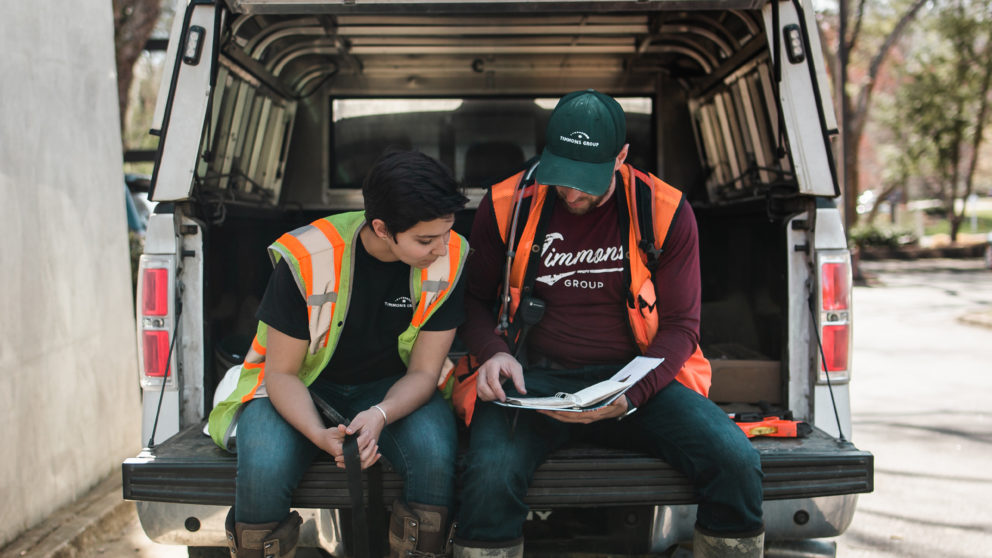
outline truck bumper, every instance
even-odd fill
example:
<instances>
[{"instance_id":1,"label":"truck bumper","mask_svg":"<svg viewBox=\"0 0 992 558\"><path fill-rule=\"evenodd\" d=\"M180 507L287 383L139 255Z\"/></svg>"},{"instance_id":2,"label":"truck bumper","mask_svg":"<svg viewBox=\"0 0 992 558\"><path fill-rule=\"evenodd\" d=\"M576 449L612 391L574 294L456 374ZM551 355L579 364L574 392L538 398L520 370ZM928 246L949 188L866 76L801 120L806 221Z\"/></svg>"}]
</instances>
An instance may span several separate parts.
<instances>
[{"instance_id":1,"label":"truck bumper","mask_svg":"<svg viewBox=\"0 0 992 558\"><path fill-rule=\"evenodd\" d=\"M846 530L853 518L858 497L855 493L846 495L790 500L764 501L763 512L766 530L765 538L766 544L770 543L839 536ZM674 545L692 539L696 514L696 505L659 506L654 509L651 534L651 553L660 553Z\"/></svg>"},{"instance_id":2,"label":"truck bumper","mask_svg":"<svg viewBox=\"0 0 992 558\"><path fill-rule=\"evenodd\" d=\"M838 536L844 532L852 520L858 495L842 495L806 499L767 501L763 505L766 528L766 544L773 548L776 544L797 544L793 541ZM138 514L143 529L150 539L161 544L209 547L225 547L224 521L228 510L227 506L219 506L154 502L136 502ZM650 553L661 553L674 545L692 540L696 511L696 505L677 505L673 506L655 506L652 510L648 546ZM303 509L297 509L304 521L300 533L300 547L321 548L332 556L346 557L342 534L342 519L340 510ZM823 543L814 555L827 555L832 545ZM539 513L538 517L550 517Z\"/></svg>"},{"instance_id":3,"label":"truck bumper","mask_svg":"<svg viewBox=\"0 0 992 558\"><path fill-rule=\"evenodd\" d=\"M691 538L695 519L695 491L686 478L663 461L632 452L580 445L556 451L536 472L525 500L534 513L523 529L531 550L540 549L624 549L627 554L658 552ZM150 538L158 542L191 546L224 546L223 520L235 497L236 457L218 448L195 425L157 447L125 461L122 467L124 499L136 500L142 525ZM762 459L766 541L801 540L840 535L850 524L858 494L873 491L873 455L816 429L807 439L752 439ZM301 546L321 548L333 555L344 555L342 525L349 526L350 501L345 474L327 457L316 459L293 494L293 505L304 517ZM383 501L387 504L402 495L402 478L388 467L383 473Z\"/></svg>"}]
</instances>

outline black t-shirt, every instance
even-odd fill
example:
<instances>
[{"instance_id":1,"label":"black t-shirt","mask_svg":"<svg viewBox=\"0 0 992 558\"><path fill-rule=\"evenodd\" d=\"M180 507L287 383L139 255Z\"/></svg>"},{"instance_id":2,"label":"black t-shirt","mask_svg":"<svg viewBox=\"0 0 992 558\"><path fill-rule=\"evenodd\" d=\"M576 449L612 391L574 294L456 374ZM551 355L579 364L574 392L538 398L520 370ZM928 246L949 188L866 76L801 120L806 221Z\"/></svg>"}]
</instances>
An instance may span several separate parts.
<instances>
[{"instance_id":1,"label":"black t-shirt","mask_svg":"<svg viewBox=\"0 0 992 558\"><path fill-rule=\"evenodd\" d=\"M402 262L382 262L369 254L359 238L356 243L350 305L342 332L333 356L317 380L349 385L360 384L405 373L406 367L398 354L397 337L409 327L413 314L413 306L410 297L410 266ZM300 339L309 339L308 315L304 299L296 284L288 264L284 259L276 267L270 279L256 316L261 321L287 335ZM421 330L442 331L457 328L465 319L462 302L463 280L454 285L449 297L423 325Z\"/></svg>"}]
</instances>

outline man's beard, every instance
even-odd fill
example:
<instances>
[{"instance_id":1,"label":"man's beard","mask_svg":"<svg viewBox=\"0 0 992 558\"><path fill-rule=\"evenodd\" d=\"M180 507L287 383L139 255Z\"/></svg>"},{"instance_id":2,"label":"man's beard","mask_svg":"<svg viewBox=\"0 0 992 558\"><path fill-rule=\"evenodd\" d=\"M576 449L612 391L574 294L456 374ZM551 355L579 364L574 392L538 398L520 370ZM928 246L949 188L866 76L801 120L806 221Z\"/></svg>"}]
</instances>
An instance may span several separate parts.
<instances>
[{"instance_id":1,"label":"man's beard","mask_svg":"<svg viewBox=\"0 0 992 558\"><path fill-rule=\"evenodd\" d=\"M575 215L584 215L590 212L595 208L598 207L603 200L603 196L591 199L583 199L583 205L576 207L569 204L566 199L559 194L559 198L569 213Z\"/></svg>"}]
</instances>

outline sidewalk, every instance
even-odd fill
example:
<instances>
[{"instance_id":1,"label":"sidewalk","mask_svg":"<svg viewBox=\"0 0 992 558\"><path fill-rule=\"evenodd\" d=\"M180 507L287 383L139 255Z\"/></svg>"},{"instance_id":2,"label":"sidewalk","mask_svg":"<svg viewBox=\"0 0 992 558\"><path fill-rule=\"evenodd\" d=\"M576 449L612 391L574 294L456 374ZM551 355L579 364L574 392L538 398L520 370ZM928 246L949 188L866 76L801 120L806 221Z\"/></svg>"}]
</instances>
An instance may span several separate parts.
<instances>
[{"instance_id":1,"label":"sidewalk","mask_svg":"<svg viewBox=\"0 0 992 558\"><path fill-rule=\"evenodd\" d=\"M127 502L122 499L121 478L119 474L112 474L75 502L54 512L38 525L24 533L0 551L0 558L76 558L81 556L99 540L107 534L121 529L136 516L134 502Z\"/></svg>"}]
</instances>

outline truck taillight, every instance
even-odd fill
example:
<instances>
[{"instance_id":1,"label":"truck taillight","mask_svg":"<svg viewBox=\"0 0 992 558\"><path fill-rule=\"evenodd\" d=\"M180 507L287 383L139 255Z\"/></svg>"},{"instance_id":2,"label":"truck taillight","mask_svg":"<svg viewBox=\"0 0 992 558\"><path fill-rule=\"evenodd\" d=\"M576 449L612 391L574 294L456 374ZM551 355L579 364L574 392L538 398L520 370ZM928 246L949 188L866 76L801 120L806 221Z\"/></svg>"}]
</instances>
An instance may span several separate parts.
<instances>
[{"instance_id":1,"label":"truck taillight","mask_svg":"<svg viewBox=\"0 0 992 558\"><path fill-rule=\"evenodd\" d=\"M819 379L826 382L826 374L830 374L831 381L850 379L851 349L851 292L852 278L849 252L844 251L821 251L818 256L819 278L819 321L820 337L823 347L823 354L819 361Z\"/></svg>"},{"instance_id":2,"label":"truck taillight","mask_svg":"<svg viewBox=\"0 0 992 558\"><path fill-rule=\"evenodd\" d=\"M176 361L176 354L169 358L171 339L173 332L175 319L172 300L174 299L174 257L167 255L142 255L139 261L137 308L137 329L140 378L142 387L160 387L164 381L167 387L175 387L173 368Z\"/></svg>"},{"instance_id":3,"label":"truck taillight","mask_svg":"<svg viewBox=\"0 0 992 558\"><path fill-rule=\"evenodd\" d=\"M143 288L142 290L141 311L144 316L166 316L168 309L168 269L158 268L149 268L142 271L141 279Z\"/></svg>"},{"instance_id":4,"label":"truck taillight","mask_svg":"<svg viewBox=\"0 0 992 558\"><path fill-rule=\"evenodd\" d=\"M143 331L142 336L143 363L144 375L151 377L164 377L167 373L167 362L169 347L169 335L167 331Z\"/></svg>"},{"instance_id":5,"label":"truck taillight","mask_svg":"<svg viewBox=\"0 0 992 558\"><path fill-rule=\"evenodd\" d=\"M848 310L850 301L850 269L848 263L822 263L821 268L821 290L823 302L823 310Z\"/></svg>"},{"instance_id":6,"label":"truck taillight","mask_svg":"<svg viewBox=\"0 0 992 558\"><path fill-rule=\"evenodd\" d=\"M849 359L849 341L850 337L848 325L827 325L822 327L822 340L824 348L824 353L826 357L826 369L830 371L832 380L839 372L847 372Z\"/></svg>"}]
</instances>

